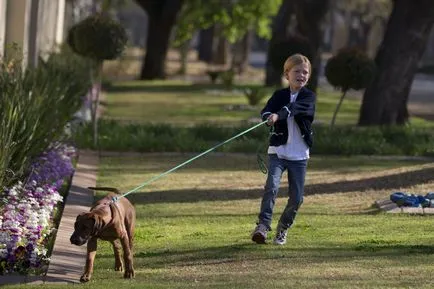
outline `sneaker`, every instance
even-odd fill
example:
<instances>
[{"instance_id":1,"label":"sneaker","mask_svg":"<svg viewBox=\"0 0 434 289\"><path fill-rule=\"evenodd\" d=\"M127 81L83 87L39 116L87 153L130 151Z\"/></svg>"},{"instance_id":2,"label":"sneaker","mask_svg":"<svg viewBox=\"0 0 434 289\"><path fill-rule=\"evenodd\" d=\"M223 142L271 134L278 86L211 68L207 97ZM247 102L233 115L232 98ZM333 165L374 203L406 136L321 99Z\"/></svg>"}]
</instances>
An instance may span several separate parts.
<instances>
[{"instance_id":1,"label":"sneaker","mask_svg":"<svg viewBox=\"0 0 434 289\"><path fill-rule=\"evenodd\" d=\"M282 245L286 244L287 240L287 229L278 229L275 237L273 241L275 245Z\"/></svg>"},{"instance_id":2,"label":"sneaker","mask_svg":"<svg viewBox=\"0 0 434 289\"><path fill-rule=\"evenodd\" d=\"M267 226L263 224L259 223L256 227L252 234L252 241L258 244L265 244L266 242L267 234L269 230Z\"/></svg>"}]
</instances>

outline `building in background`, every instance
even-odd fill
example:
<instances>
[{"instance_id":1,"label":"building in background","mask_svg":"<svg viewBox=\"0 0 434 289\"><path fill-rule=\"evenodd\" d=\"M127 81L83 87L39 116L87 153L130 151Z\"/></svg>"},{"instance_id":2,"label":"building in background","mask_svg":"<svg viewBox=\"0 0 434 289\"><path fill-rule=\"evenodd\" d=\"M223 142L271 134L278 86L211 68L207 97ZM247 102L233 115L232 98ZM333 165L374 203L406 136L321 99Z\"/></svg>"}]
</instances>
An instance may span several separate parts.
<instances>
[{"instance_id":1,"label":"building in background","mask_svg":"<svg viewBox=\"0 0 434 289\"><path fill-rule=\"evenodd\" d=\"M0 58L9 55L11 44L16 43L23 53L23 64L26 66L33 66L37 65L39 55L43 57L64 42L69 27L80 20L92 13L96 5L94 0L0 0Z\"/></svg>"}]
</instances>

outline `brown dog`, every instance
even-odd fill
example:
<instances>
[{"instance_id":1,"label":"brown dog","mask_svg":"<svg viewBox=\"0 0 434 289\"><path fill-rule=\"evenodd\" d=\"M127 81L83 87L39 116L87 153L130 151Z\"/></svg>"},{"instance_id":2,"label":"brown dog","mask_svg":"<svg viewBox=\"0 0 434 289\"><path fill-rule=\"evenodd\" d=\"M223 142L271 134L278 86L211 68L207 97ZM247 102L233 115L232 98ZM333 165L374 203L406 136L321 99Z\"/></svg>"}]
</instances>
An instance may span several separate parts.
<instances>
[{"instance_id":1,"label":"brown dog","mask_svg":"<svg viewBox=\"0 0 434 289\"><path fill-rule=\"evenodd\" d=\"M120 250L122 244L124 264L125 265L124 278L133 278L134 274L132 249L133 245L133 238L135 222L135 210L132 204L124 197L116 199L119 195L119 191L115 188L105 187L89 187L89 189L96 190L102 190L116 193L117 194L109 193L107 196L95 203L90 212L78 214L74 227L74 231L70 239L71 243L80 246L87 242L87 257L84 272L80 279L81 282L88 282L91 278L97 247L97 238L112 242L115 258L115 271L122 271L123 267Z\"/></svg>"}]
</instances>

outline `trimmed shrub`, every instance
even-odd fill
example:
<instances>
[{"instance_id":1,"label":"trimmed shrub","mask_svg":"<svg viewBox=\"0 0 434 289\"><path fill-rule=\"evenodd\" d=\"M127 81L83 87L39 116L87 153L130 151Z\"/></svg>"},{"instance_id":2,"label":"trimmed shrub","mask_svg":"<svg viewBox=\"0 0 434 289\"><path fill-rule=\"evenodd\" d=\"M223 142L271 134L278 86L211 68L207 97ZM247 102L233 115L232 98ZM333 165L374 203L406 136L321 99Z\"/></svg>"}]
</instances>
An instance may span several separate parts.
<instances>
[{"instance_id":1,"label":"trimmed shrub","mask_svg":"<svg viewBox=\"0 0 434 289\"><path fill-rule=\"evenodd\" d=\"M329 59L325 67L325 75L329 83L336 88L340 89L342 91L342 95L337 105L332 119L331 126L335 124L336 117L342 102L345 97L347 91L350 89L358 90L366 88L373 79L376 69L375 62L368 57L363 51L357 48L345 48L340 50L337 54Z\"/></svg>"},{"instance_id":2,"label":"trimmed shrub","mask_svg":"<svg viewBox=\"0 0 434 289\"><path fill-rule=\"evenodd\" d=\"M75 25L68 31L67 42L76 53L83 56L100 61L114 59L120 56L126 46L128 38L124 27L119 23L106 15L96 14L85 19Z\"/></svg>"},{"instance_id":3,"label":"trimmed shrub","mask_svg":"<svg viewBox=\"0 0 434 289\"><path fill-rule=\"evenodd\" d=\"M93 133L94 147L97 147L98 123L97 113L99 104L100 91L101 87L102 69L103 61L118 58L125 48L128 39L125 29L121 24L104 14L95 14L83 20L71 28L68 33L67 41L71 48L79 55L89 58L92 62L93 66L91 72L91 81L93 86L88 95L88 103L90 104L91 116L93 127Z\"/></svg>"},{"instance_id":4,"label":"trimmed shrub","mask_svg":"<svg viewBox=\"0 0 434 289\"><path fill-rule=\"evenodd\" d=\"M358 90L366 88L371 81L374 75L376 67L375 66L375 62L367 56L365 52L357 48L346 48L339 50L337 54L329 59L325 67L325 75L329 83L333 86L340 89L342 91L346 91L350 89Z\"/></svg>"},{"instance_id":5,"label":"trimmed shrub","mask_svg":"<svg viewBox=\"0 0 434 289\"><path fill-rule=\"evenodd\" d=\"M224 71L220 73L220 77L222 81L224 86L226 89L230 89L232 88L235 76L235 74L234 70L230 69L225 71Z\"/></svg>"},{"instance_id":6,"label":"trimmed shrub","mask_svg":"<svg viewBox=\"0 0 434 289\"><path fill-rule=\"evenodd\" d=\"M243 90L246 97L248 100L249 105L255 106L259 104L263 98L267 95L268 91L266 89L262 88L247 88Z\"/></svg>"}]
</instances>

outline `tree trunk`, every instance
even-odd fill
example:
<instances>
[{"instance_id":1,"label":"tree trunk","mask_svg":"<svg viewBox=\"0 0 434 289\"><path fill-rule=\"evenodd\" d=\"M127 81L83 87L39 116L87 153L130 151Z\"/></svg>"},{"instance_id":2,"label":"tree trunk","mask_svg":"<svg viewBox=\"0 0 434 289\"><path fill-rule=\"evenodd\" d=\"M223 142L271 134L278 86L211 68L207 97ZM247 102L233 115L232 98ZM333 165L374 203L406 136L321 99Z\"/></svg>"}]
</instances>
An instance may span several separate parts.
<instances>
[{"instance_id":1,"label":"tree trunk","mask_svg":"<svg viewBox=\"0 0 434 289\"><path fill-rule=\"evenodd\" d=\"M241 40L239 42L234 45L235 49L233 52L232 64L232 68L238 73L241 74L245 72L246 71L249 64L249 57L253 40L254 35L252 30L248 30Z\"/></svg>"},{"instance_id":2,"label":"tree trunk","mask_svg":"<svg viewBox=\"0 0 434 289\"><path fill-rule=\"evenodd\" d=\"M418 63L426 47L428 38L434 22L434 1L430 0L411 1L403 0L395 0L392 12L389 19L384 37L375 59L377 66L377 73L372 83L366 90L364 94L360 114L359 125L404 125L408 120L407 102L413 79L418 67Z\"/></svg>"},{"instance_id":3,"label":"tree trunk","mask_svg":"<svg viewBox=\"0 0 434 289\"><path fill-rule=\"evenodd\" d=\"M228 63L229 49L229 43L226 38L223 34L223 27L220 25L216 25L214 36L212 56L212 63L218 65L225 65Z\"/></svg>"},{"instance_id":4,"label":"tree trunk","mask_svg":"<svg viewBox=\"0 0 434 289\"><path fill-rule=\"evenodd\" d=\"M336 118L339 111L342 103L346 95L347 91L347 89L343 90L342 89L342 94L338 103L335 109L331 122L331 128L333 128L335 124Z\"/></svg>"},{"instance_id":5,"label":"tree trunk","mask_svg":"<svg viewBox=\"0 0 434 289\"><path fill-rule=\"evenodd\" d=\"M91 78L92 86L88 95L90 99L91 120L92 124L93 136L93 143L94 149L97 149L99 144L98 141L98 124L99 116L98 114L100 98L101 89L102 75L102 71L103 61L96 61L92 70L91 68Z\"/></svg>"},{"instance_id":6,"label":"tree trunk","mask_svg":"<svg viewBox=\"0 0 434 289\"><path fill-rule=\"evenodd\" d=\"M295 11L297 19L297 32L309 39L309 40L313 57L312 62L312 70L311 77L309 81L309 88L316 92L318 84L319 73L321 66L321 53L322 35L323 35L321 27L322 22L329 8L329 0L295 0L294 3Z\"/></svg>"},{"instance_id":7,"label":"tree trunk","mask_svg":"<svg viewBox=\"0 0 434 289\"><path fill-rule=\"evenodd\" d=\"M204 29L199 32L198 56L198 59L207 63L210 63L212 60L212 56L214 37L214 26L211 26L210 28Z\"/></svg>"},{"instance_id":8,"label":"tree trunk","mask_svg":"<svg viewBox=\"0 0 434 289\"><path fill-rule=\"evenodd\" d=\"M162 0L158 1L148 0L135 0L141 7L147 11L148 15L148 35L146 45L146 52L142 66L140 79L144 80L161 79L165 79L165 62L169 45L170 35L178 14L181 9L184 0Z\"/></svg>"},{"instance_id":9,"label":"tree trunk","mask_svg":"<svg viewBox=\"0 0 434 289\"><path fill-rule=\"evenodd\" d=\"M178 73L183 76L185 76L187 72L188 55L190 48L190 44L191 40L190 39L181 44L180 48L179 46L180 61L181 63L179 72Z\"/></svg>"},{"instance_id":10,"label":"tree trunk","mask_svg":"<svg viewBox=\"0 0 434 289\"><path fill-rule=\"evenodd\" d=\"M268 46L266 66L266 74L265 85L268 86L281 85L282 71L276 71L271 63L270 47L276 43L287 39L288 35L288 27L293 13L293 9L292 0L283 0L283 1L276 16L273 21L272 28L272 35Z\"/></svg>"}]
</instances>

